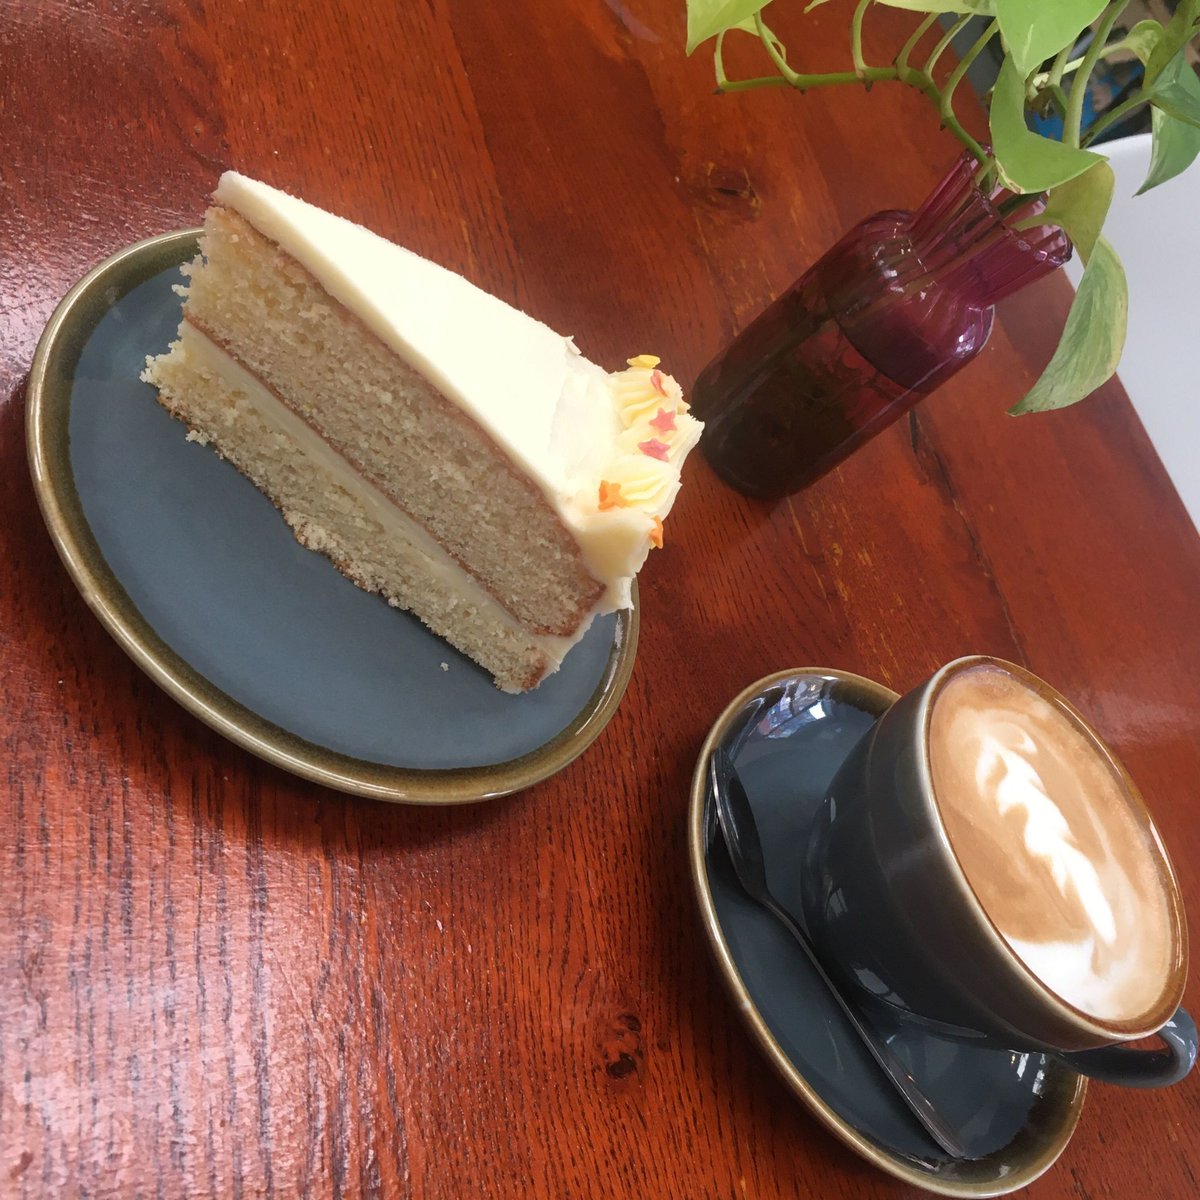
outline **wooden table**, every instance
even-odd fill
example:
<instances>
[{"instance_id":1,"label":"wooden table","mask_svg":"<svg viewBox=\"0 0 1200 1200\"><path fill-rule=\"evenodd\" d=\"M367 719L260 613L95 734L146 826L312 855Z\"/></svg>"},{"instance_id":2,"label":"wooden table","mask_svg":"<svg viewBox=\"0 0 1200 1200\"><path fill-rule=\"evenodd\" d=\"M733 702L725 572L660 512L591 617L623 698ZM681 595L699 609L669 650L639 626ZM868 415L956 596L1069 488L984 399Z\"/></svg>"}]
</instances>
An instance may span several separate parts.
<instances>
[{"instance_id":1,"label":"wooden table","mask_svg":"<svg viewBox=\"0 0 1200 1200\"><path fill-rule=\"evenodd\" d=\"M1045 359L1067 290L1057 278L1008 304L988 351L957 380L812 490L774 506L727 491L697 456L661 553L642 576L642 648L627 699L599 742L558 777L511 799L458 810L413 810L346 798L290 777L228 744L159 693L105 634L68 581L40 521L24 461L23 385L38 334L60 296L89 266L136 238L197 223L219 171L232 165L371 226L533 311L605 364L652 349L687 385L717 349L849 224L875 208L917 204L957 152L919 100L901 89L714 97L709 55L684 58L682 0L456 0L242 4L224 0L14 1L0 22L0 685L5 753L0 809L0 1196L890 1197L915 1193L864 1164L826 1133L764 1066L721 989L698 927L685 856L684 810L696 751L715 714L750 680L788 665L837 665L906 689L951 656L983 650L1027 664L1078 701L1122 754L1155 810L1194 909L1200 910L1200 828L1191 813L1200 773L1200 543L1118 386L1071 412L1014 421L1003 414ZM1094 1086L1073 1144L1029 1194L1040 1198L1194 1197L1200 1184L1200 1081L1150 1096ZM806 21L813 64L843 53L846 4L823 6ZM872 14L875 48L894 46L903 16Z\"/></svg>"}]
</instances>

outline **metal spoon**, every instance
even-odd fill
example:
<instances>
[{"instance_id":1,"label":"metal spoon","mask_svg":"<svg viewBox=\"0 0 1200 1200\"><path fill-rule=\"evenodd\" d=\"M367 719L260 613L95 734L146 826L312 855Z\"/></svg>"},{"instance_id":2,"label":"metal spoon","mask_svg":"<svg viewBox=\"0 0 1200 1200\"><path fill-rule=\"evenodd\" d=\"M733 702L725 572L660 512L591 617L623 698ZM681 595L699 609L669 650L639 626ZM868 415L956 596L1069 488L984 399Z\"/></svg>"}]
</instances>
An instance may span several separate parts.
<instances>
[{"instance_id":1,"label":"metal spoon","mask_svg":"<svg viewBox=\"0 0 1200 1200\"><path fill-rule=\"evenodd\" d=\"M728 754L723 747L717 747L710 761L710 783L720 829L737 877L746 893L771 913L794 937L804 951L813 967L870 1053L912 1112L934 1141L948 1154L956 1158L970 1158L969 1153L955 1131L936 1109L909 1072L853 1001L842 992L820 963L806 930L774 897L767 882L762 845L754 815L744 788Z\"/></svg>"}]
</instances>

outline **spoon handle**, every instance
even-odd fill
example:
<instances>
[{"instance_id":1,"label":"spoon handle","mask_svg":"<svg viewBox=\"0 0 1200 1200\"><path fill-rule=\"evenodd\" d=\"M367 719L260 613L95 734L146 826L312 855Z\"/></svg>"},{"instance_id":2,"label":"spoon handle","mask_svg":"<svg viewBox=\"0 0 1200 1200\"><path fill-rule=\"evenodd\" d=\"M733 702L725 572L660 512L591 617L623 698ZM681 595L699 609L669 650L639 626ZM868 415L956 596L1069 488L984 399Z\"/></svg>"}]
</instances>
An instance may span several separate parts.
<instances>
[{"instance_id":1,"label":"spoon handle","mask_svg":"<svg viewBox=\"0 0 1200 1200\"><path fill-rule=\"evenodd\" d=\"M905 1066L839 986L829 975L819 960L806 932L791 914L773 899L759 901L795 938L805 953L814 969L865 1046L879 1066L889 1078L908 1107L933 1139L948 1154L961 1160L971 1156L951 1125L944 1119Z\"/></svg>"},{"instance_id":2,"label":"spoon handle","mask_svg":"<svg viewBox=\"0 0 1200 1200\"><path fill-rule=\"evenodd\" d=\"M710 763L710 780L721 833L743 891L767 910L793 935L821 980L865 1046L919 1122L939 1147L954 1158L967 1159L970 1154L952 1126L944 1119L899 1058L854 1002L831 977L821 962L805 928L770 892L761 858L761 845L749 800L739 776L727 754L719 747Z\"/></svg>"}]
</instances>

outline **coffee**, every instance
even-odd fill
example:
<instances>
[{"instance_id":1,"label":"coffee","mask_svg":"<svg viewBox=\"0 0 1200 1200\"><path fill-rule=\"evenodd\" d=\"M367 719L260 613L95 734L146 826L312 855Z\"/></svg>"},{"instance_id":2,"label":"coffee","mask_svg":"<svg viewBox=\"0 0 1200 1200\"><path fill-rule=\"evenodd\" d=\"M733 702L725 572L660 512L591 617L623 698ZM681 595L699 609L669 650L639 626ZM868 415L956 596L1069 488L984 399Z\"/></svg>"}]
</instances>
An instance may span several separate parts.
<instances>
[{"instance_id":1,"label":"coffee","mask_svg":"<svg viewBox=\"0 0 1200 1200\"><path fill-rule=\"evenodd\" d=\"M982 909L1012 951L1048 990L1094 1019L1118 1025L1139 1022L1164 1004L1176 983L1182 934L1162 852L1143 809L1111 762L1071 714L1031 685L998 666L984 663L951 674L936 693L928 724L928 757L935 800L953 852Z\"/></svg>"}]
</instances>

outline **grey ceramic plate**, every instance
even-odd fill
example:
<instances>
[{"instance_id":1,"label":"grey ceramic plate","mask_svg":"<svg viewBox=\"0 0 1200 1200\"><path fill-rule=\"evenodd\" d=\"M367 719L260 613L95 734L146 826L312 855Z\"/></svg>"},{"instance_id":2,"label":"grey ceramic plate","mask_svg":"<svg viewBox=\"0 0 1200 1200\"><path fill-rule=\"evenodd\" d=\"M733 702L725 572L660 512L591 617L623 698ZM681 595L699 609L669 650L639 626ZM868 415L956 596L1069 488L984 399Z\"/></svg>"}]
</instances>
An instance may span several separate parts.
<instances>
[{"instance_id":1,"label":"grey ceramic plate","mask_svg":"<svg viewBox=\"0 0 1200 1200\"><path fill-rule=\"evenodd\" d=\"M165 349L179 321L178 265L196 254L196 229L166 235L129 247L95 269L68 294L50 320L37 349L28 386L27 437L33 481L48 529L78 588L116 640L159 685L216 730L273 763L331 787L380 799L421 803L461 803L503 795L547 778L587 748L615 712L632 671L637 639L636 591L634 610L599 619L557 673L532 693L514 697L498 692L487 675L410 617L348 583L325 558L301 548L269 501L211 450L186 442L185 428L157 405L152 388L137 379L147 355Z\"/></svg>"},{"instance_id":2,"label":"grey ceramic plate","mask_svg":"<svg viewBox=\"0 0 1200 1200\"><path fill-rule=\"evenodd\" d=\"M980 1049L934 1037L911 1023L887 1030L890 1043L971 1149L971 1160L951 1160L928 1138L878 1069L790 935L737 885L708 800L708 759L718 743L730 750L750 798L763 839L772 891L794 912L800 912L800 865L809 824L838 765L874 720L896 700L896 693L860 677L832 670L799 668L761 679L736 697L717 720L701 751L693 781L689 819L689 840L693 880L703 920L721 975L752 1035L791 1088L833 1133L882 1170L935 1193L967 1197L999 1196L1027 1185L1053 1163L1070 1139L1081 1111L1087 1084L1077 1073L1051 1057Z\"/></svg>"}]
</instances>

